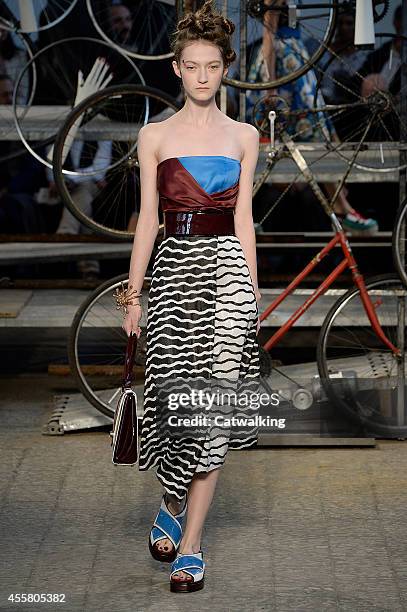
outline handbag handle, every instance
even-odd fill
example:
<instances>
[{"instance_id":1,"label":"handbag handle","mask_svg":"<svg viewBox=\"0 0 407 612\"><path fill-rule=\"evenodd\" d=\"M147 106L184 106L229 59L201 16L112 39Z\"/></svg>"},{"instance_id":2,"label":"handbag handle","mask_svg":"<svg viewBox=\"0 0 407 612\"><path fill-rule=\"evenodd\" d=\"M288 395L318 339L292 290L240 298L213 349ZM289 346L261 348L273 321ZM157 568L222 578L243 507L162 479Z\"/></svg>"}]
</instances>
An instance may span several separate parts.
<instances>
[{"instance_id":1,"label":"handbag handle","mask_svg":"<svg viewBox=\"0 0 407 612\"><path fill-rule=\"evenodd\" d=\"M133 369L136 351L138 338L135 332L131 332L127 343L125 355L124 372L123 380L122 385L122 389L130 388L133 378Z\"/></svg>"}]
</instances>

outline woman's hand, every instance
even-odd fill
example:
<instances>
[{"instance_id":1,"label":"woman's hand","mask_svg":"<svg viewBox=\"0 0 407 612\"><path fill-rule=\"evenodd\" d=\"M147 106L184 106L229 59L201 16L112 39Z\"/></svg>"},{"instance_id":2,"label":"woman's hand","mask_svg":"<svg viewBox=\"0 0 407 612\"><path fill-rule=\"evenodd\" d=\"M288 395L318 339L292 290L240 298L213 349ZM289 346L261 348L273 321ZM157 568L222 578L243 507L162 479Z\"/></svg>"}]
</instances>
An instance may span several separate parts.
<instances>
[{"instance_id":1,"label":"woman's hand","mask_svg":"<svg viewBox=\"0 0 407 612\"><path fill-rule=\"evenodd\" d=\"M384 91L387 89L385 82L383 78L380 74L374 73L365 77L362 82L361 87L361 93L362 97L368 97L378 90Z\"/></svg>"},{"instance_id":2,"label":"woman's hand","mask_svg":"<svg viewBox=\"0 0 407 612\"><path fill-rule=\"evenodd\" d=\"M142 309L139 304L127 305L127 310L122 327L126 333L129 338L132 331L136 333L138 339L141 333L141 329L139 325L139 322L142 316Z\"/></svg>"}]
</instances>

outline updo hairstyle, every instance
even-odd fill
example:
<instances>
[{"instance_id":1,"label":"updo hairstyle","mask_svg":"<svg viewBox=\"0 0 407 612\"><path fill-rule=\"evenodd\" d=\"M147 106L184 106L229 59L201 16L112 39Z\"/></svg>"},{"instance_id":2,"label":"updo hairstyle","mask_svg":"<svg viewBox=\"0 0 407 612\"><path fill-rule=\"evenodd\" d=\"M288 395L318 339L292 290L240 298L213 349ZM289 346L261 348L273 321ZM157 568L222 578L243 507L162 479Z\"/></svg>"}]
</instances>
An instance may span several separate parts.
<instances>
[{"instance_id":1,"label":"updo hairstyle","mask_svg":"<svg viewBox=\"0 0 407 612\"><path fill-rule=\"evenodd\" d=\"M219 47L223 59L224 67L228 67L237 57L235 52L231 46L231 37L235 29L235 24L216 10L213 0L206 0L200 9L194 12L189 12L178 21L176 29L172 35L171 48L174 54L174 59L179 66L183 49L190 43L201 39L206 40L215 44Z\"/></svg>"}]
</instances>

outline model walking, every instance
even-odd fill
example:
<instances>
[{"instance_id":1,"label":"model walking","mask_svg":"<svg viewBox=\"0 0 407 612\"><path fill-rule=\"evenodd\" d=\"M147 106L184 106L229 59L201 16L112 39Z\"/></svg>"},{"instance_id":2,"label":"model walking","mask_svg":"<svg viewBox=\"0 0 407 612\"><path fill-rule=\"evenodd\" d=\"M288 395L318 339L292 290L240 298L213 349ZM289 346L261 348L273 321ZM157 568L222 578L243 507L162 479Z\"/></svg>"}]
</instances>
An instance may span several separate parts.
<instances>
[{"instance_id":1,"label":"model walking","mask_svg":"<svg viewBox=\"0 0 407 612\"><path fill-rule=\"evenodd\" d=\"M248 386L260 378L258 336L259 329L256 245L252 214L252 189L259 148L259 134L253 126L232 120L218 109L215 98L223 77L236 56L230 44L235 25L216 11L211 0L207 0L199 11L188 14L178 23L173 42L175 74L182 80L185 96L184 107L167 120L143 126L138 135L138 153L141 177L141 205L130 266L129 283L135 296L128 308L123 327L129 335L133 330L140 334L141 305L137 301L159 227L158 207L163 211L165 232L154 262L147 312L147 351L139 465L140 471L156 467L156 475L164 489L161 505L149 537L150 552L156 560L172 562L170 580L172 591L193 591L203 587L205 566L201 544L203 525L213 497L220 469L229 449L246 448L257 444L257 429L252 424L242 428L209 426L183 434L170 432L163 422L168 412L162 401L162 392L170 379L189 383L189 389L203 381L233 382L244 381ZM253 416L253 410L240 407L234 414ZM213 408L202 412L213 416Z\"/></svg>"}]
</instances>

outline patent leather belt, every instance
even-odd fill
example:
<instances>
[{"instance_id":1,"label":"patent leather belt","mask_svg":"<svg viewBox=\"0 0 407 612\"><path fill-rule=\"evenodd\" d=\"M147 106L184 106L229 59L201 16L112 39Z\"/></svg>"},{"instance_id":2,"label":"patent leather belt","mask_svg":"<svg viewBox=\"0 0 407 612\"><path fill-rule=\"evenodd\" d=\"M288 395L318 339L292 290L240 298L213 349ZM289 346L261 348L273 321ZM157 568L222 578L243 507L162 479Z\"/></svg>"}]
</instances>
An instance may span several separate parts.
<instances>
[{"instance_id":1,"label":"patent leather belt","mask_svg":"<svg viewBox=\"0 0 407 612\"><path fill-rule=\"evenodd\" d=\"M221 211L223 212L205 211L198 211L184 212L168 211L164 212L164 238L168 236L205 236L234 235L234 214L232 210Z\"/></svg>"}]
</instances>

